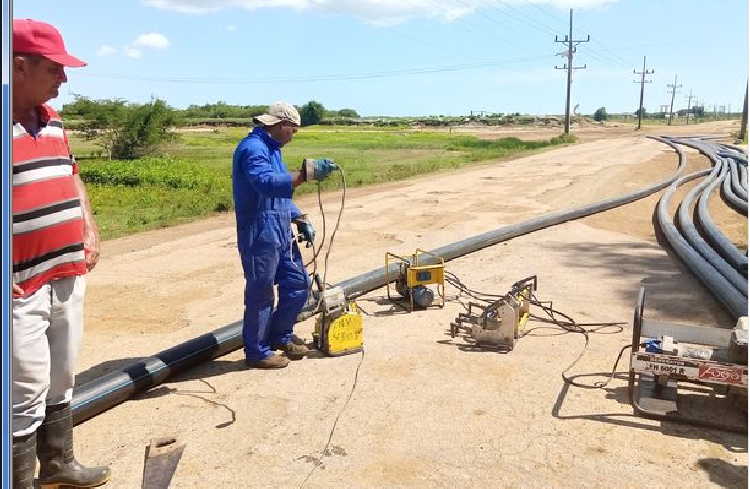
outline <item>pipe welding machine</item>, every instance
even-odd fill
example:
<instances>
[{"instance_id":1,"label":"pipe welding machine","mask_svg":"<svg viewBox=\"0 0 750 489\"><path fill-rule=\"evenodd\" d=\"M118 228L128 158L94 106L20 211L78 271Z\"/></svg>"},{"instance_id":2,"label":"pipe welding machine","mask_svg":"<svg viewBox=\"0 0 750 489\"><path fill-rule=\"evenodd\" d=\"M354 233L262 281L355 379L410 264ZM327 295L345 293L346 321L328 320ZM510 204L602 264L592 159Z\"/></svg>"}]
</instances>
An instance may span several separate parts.
<instances>
[{"instance_id":1,"label":"pipe welding machine","mask_svg":"<svg viewBox=\"0 0 750 489\"><path fill-rule=\"evenodd\" d=\"M410 259L389 252L385 253L385 270L386 290L388 299L398 304L401 299L407 299L409 303L409 312L413 312L416 308L425 309L433 305L436 291L441 300L437 307L443 308L445 304L445 274L444 259L440 256L418 248ZM438 263L430 264L420 263L420 258L424 256L432 257ZM395 281L395 290L401 297L391 296L391 281ZM393 274L390 266L392 262L398 265L397 271ZM436 285L435 292L427 286Z\"/></svg>"},{"instance_id":2,"label":"pipe welding machine","mask_svg":"<svg viewBox=\"0 0 750 489\"><path fill-rule=\"evenodd\" d=\"M468 302L468 312L459 314L450 325L450 332L452 339L462 333L465 339L474 343L479 346L496 348L508 351L512 351L521 332L527 324L530 314L530 301L537 288L537 278L534 274L513 284L509 292L488 305L480 304L476 302Z\"/></svg>"}]
</instances>

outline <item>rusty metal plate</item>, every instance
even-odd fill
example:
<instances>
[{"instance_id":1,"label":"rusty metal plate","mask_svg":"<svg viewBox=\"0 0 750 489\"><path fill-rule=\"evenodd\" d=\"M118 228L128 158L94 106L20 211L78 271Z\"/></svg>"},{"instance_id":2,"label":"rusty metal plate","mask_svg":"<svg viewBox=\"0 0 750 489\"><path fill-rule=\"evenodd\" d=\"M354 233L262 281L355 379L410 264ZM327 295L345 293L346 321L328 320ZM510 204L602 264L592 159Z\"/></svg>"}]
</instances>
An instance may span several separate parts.
<instances>
[{"instance_id":1,"label":"rusty metal plate","mask_svg":"<svg viewBox=\"0 0 750 489\"><path fill-rule=\"evenodd\" d=\"M145 450L143 478L142 485L142 489L168 489L185 447L185 443L179 442L176 437L161 437L159 438L153 438Z\"/></svg>"}]
</instances>

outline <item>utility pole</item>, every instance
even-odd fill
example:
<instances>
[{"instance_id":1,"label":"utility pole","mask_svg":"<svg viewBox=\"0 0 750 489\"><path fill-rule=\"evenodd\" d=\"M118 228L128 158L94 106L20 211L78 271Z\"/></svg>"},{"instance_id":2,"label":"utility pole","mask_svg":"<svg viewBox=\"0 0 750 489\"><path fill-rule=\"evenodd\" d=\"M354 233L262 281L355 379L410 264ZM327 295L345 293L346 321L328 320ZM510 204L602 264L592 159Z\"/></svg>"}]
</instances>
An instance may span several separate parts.
<instances>
[{"instance_id":1,"label":"utility pole","mask_svg":"<svg viewBox=\"0 0 750 489\"><path fill-rule=\"evenodd\" d=\"M677 74L675 76L674 84L667 84L668 90L671 90L671 99L670 108L669 112L668 125L672 125L673 111L674 99L677 92L682 86L677 84Z\"/></svg>"},{"instance_id":2,"label":"utility pole","mask_svg":"<svg viewBox=\"0 0 750 489\"><path fill-rule=\"evenodd\" d=\"M590 35L588 35L586 40L573 40L573 11L572 7L569 11L569 33L563 40L559 40L556 34L554 41L567 44L567 63L562 67L555 66L555 69L563 69L567 70L567 87L566 102L565 119L564 134L569 134L570 128L570 98L572 79L572 70L577 69L586 69L586 63L581 67L573 67L573 54L575 53L577 44L590 41Z\"/></svg>"},{"instance_id":3,"label":"utility pole","mask_svg":"<svg viewBox=\"0 0 750 489\"><path fill-rule=\"evenodd\" d=\"M746 91L744 99L742 118L740 131L739 134L739 138L742 142L747 135L748 115L748 88L746 83Z\"/></svg>"},{"instance_id":4,"label":"utility pole","mask_svg":"<svg viewBox=\"0 0 750 489\"><path fill-rule=\"evenodd\" d=\"M692 88L688 97L688 103L686 115L686 125L688 125L689 121L691 106L692 99L694 98L692 92Z\"/></svg>"},{"instance_id":5,"label":"utility pole","mask_svg":"<svg viewBox=\"0 0 750 489\"><path fill-rule=\"evenodd\" d=\"M645 76L652 74L655 72L652 68L650 71L646 69L646 58L644 55L643 60L643 71L638 72L636 69L632 69L634 74L640 74L641 78L640 82L635 81L635 83L640 83L640 98L638 114L638 124L636 130L641 130L641 123L644 110L643 106L644 92L644 87L645 83L651 83L651 80L645 80Z\"/></svg>"}]
</instances>

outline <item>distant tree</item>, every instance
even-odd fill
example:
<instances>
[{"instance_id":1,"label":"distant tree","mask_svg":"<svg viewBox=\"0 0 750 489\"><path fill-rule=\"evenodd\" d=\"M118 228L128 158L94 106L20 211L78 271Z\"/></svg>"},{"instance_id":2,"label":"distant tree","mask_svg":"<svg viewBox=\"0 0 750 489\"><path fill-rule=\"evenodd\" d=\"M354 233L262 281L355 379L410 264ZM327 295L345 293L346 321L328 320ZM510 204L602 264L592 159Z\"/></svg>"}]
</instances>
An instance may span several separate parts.
<instances>
[{"instance_id":1,"label":"distant tree","mask_svg":"<svg viewBox=\"0 0 750 489\"><path fill-rule=\"evenodd\" d=\"M694 117L704 117L705 113L705 111L704 106L693 106L691 110L692 114L693 112Z\"/></svg>"},{"instance_id":2,"label":"distant tree","mask_svg":"<svg viewBox=\"0 0 750 489\"><path fill-rule=\"evenodd\" d=\"M302 126L316 125L320 123L325 114L325 109L323 105L316 101L312 100L301 107L300 114Z\"/></svg>"},{"instance_id":3,"label":"distant tree","mask_svg":"<svg viewBox=\"0 0 750 489\"><path fill-rule=\"evenodd\" d=\"M593 119L596 121L603 121L607 120L608 116L607 112L605 107L601 107L595 111L593 115Z\"/></svg>"},{"instance_id":4,"label":"distant tree","mask_svg":"<svg viewBox=\"0 0 750 489\"><path fill-rule=\"evenodd\" d=\"M170 132L170 128L177 124L177 118L175 112L162 99L152 99L150 103L134 107L130 112L112 146L112 157L118 159L135 159L156 152L160 145L174 138L175 134Z\"/></svg>"},{"instance_id":5,"label":"distant tree","mask_svg":"<svg viewBox=\"0 0 750 489\"><path fill-rule=\"evenodd\" d=\"M169 129L178 123L177 114L163 100L155 99L146 104L140 105L135 104L127 105L125 101L119 99L93 100L77 96L74 103L63 107L75 111L85 107L85 111L81 114L84 119L81 129L86 139L94 140L96 145L102 148L110 159L135 159L155 152L161 144L173 138L174 134Z\"/></svg>"},{"instance_id":6,"label":"distant tree","mask_svg":"<svg viewBox=\"0 0 750 489\"><path fill-rule=\"evenodd\" d=\"M358 118L359 116L355 109L349 109L345 108L338 111L338 115L341 117Z\"/></svg>"},{"instance_id":7,"label":"distant tree","mask_svg":"<svg viewBox=\"0 0 750 489\"><path fill-rule=\"evenodd\" d=\"M648 115L647 111L645 107L643 107L643 113L642 117L644 118L648 116ZM638 117L641 110L642 109L639 109L634 112L634 115Z\"/></svg>"}]
</instances>

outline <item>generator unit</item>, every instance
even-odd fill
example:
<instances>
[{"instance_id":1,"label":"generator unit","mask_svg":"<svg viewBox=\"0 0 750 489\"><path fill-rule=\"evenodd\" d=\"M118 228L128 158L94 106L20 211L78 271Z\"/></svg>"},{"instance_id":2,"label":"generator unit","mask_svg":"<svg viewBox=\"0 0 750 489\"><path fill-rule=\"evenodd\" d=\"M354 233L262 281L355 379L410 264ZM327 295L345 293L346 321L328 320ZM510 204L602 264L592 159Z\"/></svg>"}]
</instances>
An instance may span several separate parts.
<instances>
[{"instance_id":1,"label":"generator unit","mask_svg":"<svg viewBox=\"0 0 750 489\"><path fill-rule=\"evenodd\" d=\"M466 340L472 342L480 347L489 347L509 351L513 350L517 341L529 318L530 299L537 288L537 276L532 276L514 283L508 293L488 305L475 302L470 302L468 306L468 312L459 314L450 326L450 332L452 339L462 333Z\"/></svg>"},{"instance_id":2,"label":"generator unit","mask_svg":"<svg viewBox=\"0 0 750 489\"><path fill-rule=\"evenodd\" d=\"M748 317L740 317L734 329L662 322L644 318L646 291L641 287L635 308L628 385L630 400L636 414L646 417L687 423L743 433L747 433L748 355ZM710 390L711 394L707 396L711 411L702 417L681 408L683 395L688 399L695 396L697 387ZM685 388L688 383L694 386Z\"/></svg>"},{"instance_id":3,"label":"generator unit","mask_svg":"<svg viewBox=\"0 0 750 489\"><path fill-rule=\"evenodd\" d=\"M440 298L440 303L436 306L442 308L445 304L445 272L444 261L442 257L418 248L409 259L389 252L385 253L385 267L386 289L388 299L398 303L403 300L408 300L410 313L417 309L425 309L433 305L436 293ZM395 280L395 290L400 296L391 295L391 284ZM433 263L429 264L424 263L425 257L430 257ZM397 270L393 270L391 264L398 264ZM434 290L428 286L435 285Z\"/></svg>"}]
</instances>

